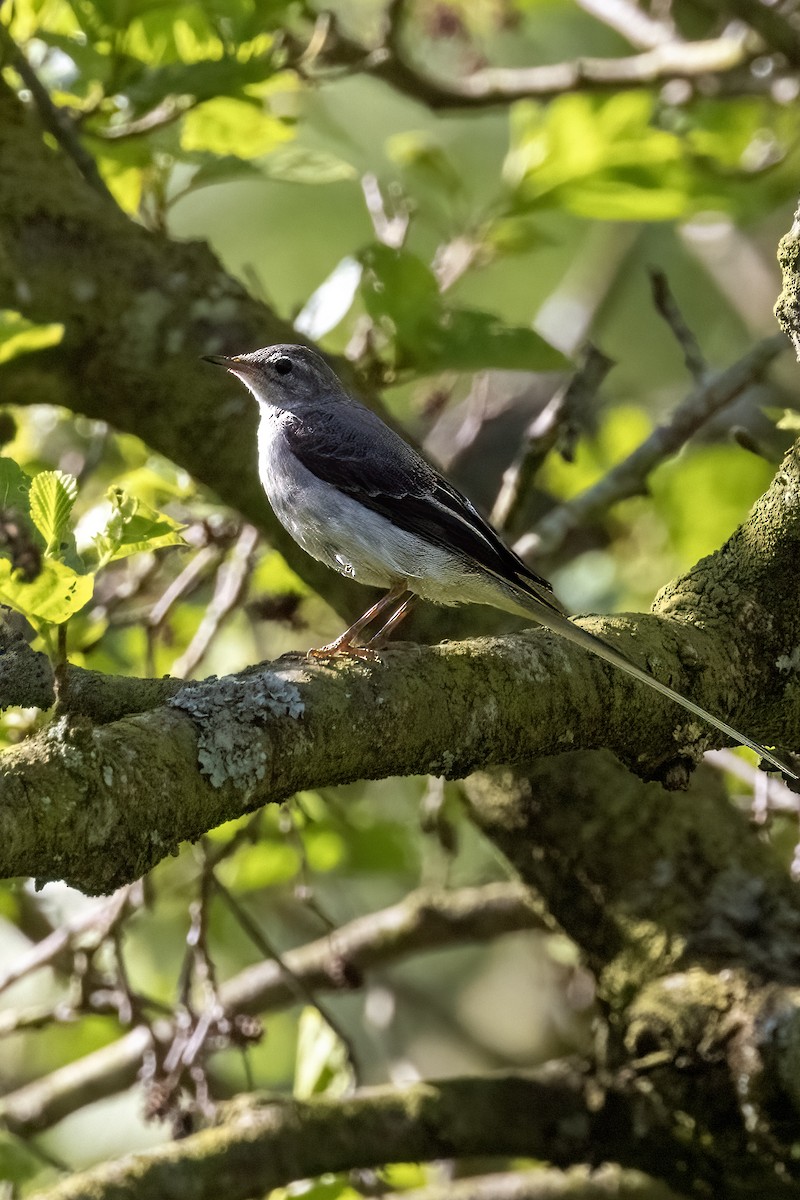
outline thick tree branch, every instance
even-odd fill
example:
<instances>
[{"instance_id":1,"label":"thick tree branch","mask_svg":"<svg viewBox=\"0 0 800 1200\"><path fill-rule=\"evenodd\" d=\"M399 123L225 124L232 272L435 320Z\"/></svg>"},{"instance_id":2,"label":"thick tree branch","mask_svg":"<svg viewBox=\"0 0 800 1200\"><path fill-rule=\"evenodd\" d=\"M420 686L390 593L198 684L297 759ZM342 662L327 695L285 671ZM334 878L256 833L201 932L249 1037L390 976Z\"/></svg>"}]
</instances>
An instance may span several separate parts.
<instances>
[{"instance_id":1,"label":"thick tree branch","mask_svg":"<svg viewBox=\"0 0 800 1200\"><path fill-rule=\"evenodd\" d=\"M645 1161L676 1165L664 1172L679 1177L692 1153L679 1155L679 1144L643 1093L613 1085L598 1091L597 1081L585 1076L579 1065L563 1061L528 1075L476 1080L455 1079L405 1088L375 1088L346 1100L317 1099L308 1102L243 1099L230 1107L222 1126L72 1177L41 1196L42 1200L162 1200L167 1195L191 1196L197 1200L225 1195L226 1200L240 1200L302 1178L329 1171L375 1166L392 1161L421 1161L470 1155L523 1155L565 1165L583 1161L600 1145L604 1158L640 1167Z\"/></svg>"},{"instance_id":2,"label":"thick tree branch","mask_svg":"<svg viewBox=\"0 0 800 1200\"><path fill-rule=\"evenodd\" d=\"M163 707L100 727L65 717L3 757L0 799L0 874L64 878L89 891L107 891L142 874L180 841L298 789L397 774L428 773L457 777L493 763L517 764L565 749L608 747L637 772L680 783L702 747L720 744L720 738L674 706L562 640L538 631L514 637L431 647L395 646L376 663L312 664L287 660L220 680L186 686ZM800 620L793 583L800 544L800 449L793 449L751 517L721 550L663 591L654 615L591 621L591 626L633 658L643 660L708 709L726 714L758 739L797 745L800 702L796 681ZM162 802L165 777L171 782L171 804Z\"/></svg>"}]
</instances>

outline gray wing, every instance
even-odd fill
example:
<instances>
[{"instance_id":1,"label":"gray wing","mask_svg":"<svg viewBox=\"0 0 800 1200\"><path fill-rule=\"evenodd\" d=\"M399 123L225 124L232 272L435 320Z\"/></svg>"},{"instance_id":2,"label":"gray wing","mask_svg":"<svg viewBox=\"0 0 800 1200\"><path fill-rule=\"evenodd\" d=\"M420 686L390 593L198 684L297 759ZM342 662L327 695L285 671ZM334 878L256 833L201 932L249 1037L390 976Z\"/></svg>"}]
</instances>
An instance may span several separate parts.
<instances>
[{"instance_id":1,"label":"gray wing","mask_svg":"<svg viewBox=\"0 0 800 1200\"><path fill-rule=\"evenodd\" d=\"M335 407L305 406L301 418L286 423L283 431L290 448L302 465L320 480L330 484L405 530L440 548L447 549L462 559L466 567L474 564L528 592L559 613L563 612L546 580L532 572L522 560L509 549L472 503L373 412L356 402L336 403Z\"/></svg>"}]
</instances>

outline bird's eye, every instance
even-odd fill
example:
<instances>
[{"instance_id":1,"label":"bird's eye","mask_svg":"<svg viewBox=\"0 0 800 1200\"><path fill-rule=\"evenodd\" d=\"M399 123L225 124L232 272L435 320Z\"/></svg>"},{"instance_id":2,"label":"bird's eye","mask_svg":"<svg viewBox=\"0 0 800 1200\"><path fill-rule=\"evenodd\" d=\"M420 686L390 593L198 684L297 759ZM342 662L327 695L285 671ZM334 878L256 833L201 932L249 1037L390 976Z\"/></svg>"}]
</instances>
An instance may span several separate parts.
<instances>
[{"instance_id":1,"label":"bird's eye","mask_svg":"<svg viewBox=\"0 0 800 1200\"><path fill-rule=\"evenodd\" d=\"M287 357L280 357L275 360L274 366L278 374L284 376L290 374L293 369L292 361Z\"/></svg>"}]
</instances>

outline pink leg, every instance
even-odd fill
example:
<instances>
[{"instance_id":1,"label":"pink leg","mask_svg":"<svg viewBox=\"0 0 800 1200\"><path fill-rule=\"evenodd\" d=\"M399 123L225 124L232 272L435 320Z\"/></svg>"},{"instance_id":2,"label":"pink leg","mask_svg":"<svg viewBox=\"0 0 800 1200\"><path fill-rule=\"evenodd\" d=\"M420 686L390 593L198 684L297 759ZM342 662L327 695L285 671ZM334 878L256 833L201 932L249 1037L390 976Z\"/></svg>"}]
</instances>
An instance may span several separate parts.
<instances>
[{"instance_id":1,"label":"pink leg","mask_svg":"<svg viewBox=\"0 0 800 1200\"><path fill-rule=\"evenodd\" d=\"M322 647L309 649L306 656L324 658L347 655L369 659L375 658L375 652L357 644L357 639L365 627L397 603L408 589L403 585L397 584L373 605L333 642Z\"/></svg>"},{"instance_id":2,"label":"pink leg","mask_svg":"<svg viewBox=\"0 0 800 1200\"><path fill-rule=\"evenodd\" d=\"M371 639L367 644L367 649L377 648L385 643L391 633L409 613L418 598L413 594L405 600L400 605Z\"/></svg>"}]
</instances>

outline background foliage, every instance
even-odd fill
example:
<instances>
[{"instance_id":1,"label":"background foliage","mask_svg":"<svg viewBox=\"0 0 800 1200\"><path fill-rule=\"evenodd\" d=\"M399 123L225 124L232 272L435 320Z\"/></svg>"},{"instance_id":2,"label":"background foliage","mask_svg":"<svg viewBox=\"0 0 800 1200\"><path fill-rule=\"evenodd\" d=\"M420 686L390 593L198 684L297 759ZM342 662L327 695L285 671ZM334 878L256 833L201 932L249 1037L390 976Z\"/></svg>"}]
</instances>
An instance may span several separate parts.
<instances>
[{"instance_id":1,"label":"background foliage","mask_svg":"<svg viewBox=\"0 0 800 1200\"><path fill-rule=\"evenodd\" d=\"M682 343L652 302L650 268L662 270L703 355L695 385L775 329L771 309L780 285L774 246L789 222L800 167L795 66L749 28L701 4L623 5L624 20L603 20L603 6L564 0L419 0L411 5L355 0L321 8L291 0L216 0L203 6L159 0L6 0L1 12L3 77L33 106L32 71L68 124L43 135L135 220L174 239L207 239L225 267L299 332L352 360L365 389L382 388L388 412L490 511L527 428L567 375L589 337L614 363L602 388L575 406L564 441L544 458L506 528L511 540L527 534L550 507L580 494L641 443L694 386ZM13 880L0 886L0 982L48 931L73 928L57 955L0 994L0 1092L14 1090L119 1039L129 1026L177 1011L195 1032L213 1007L219 981L426 887L457 889L510 880L514 871L466 815L457 785L413 778L311 793L217 830L159 866L114 912L60 885ZM342 620L255 530L140 438L62 409L37 406L3 413L0 488L7 508L35 488L0 562L0 598L32 620L37 644L59 653L51 626L67 618L70 661L115 675L222 675L334 635ZM510 933L480 949L461 945L372 971L367 988L324 998L304 988L263 1023L204 1029L203 1053L181 1070L145 1062L143 1083L75 1111L43 1134L0 1134L0 1173L11 1195L41 1188L68 1170L162 1140L210 1116L215 1101L252 1087L338 1095L358 1083L411 1080L529 1065L589 1045L594 985L565 936L541 930ZM542 565L573 611L638 610L662 584L722 543L768 485L792 424L794 372L786 354L647 478L646 494L627 497L555 546ZM491 69L635 58L669 41L678 63L644 87L575 78L482 102L463 81L501 86ZM441 1168L394 1165L381 1174L318 1179L303 1194L348 1199L435 1182ZM63 330L0 312L0 362L58 344ZM8 708L1 719L4 744L15 745L49 718L39 710ZM793 815L777 813L764 833L788 867L795 842ZM697 69L681 48L690 40L728 54L725 68ZM747 804L753 775L746 752L727 780L735 802ZM20 544L34 547L44 610L20 573ZM232 426L243 461L255 447ZM92 305L75 278L75 305Z\"/></svg>"}]
</instances>

